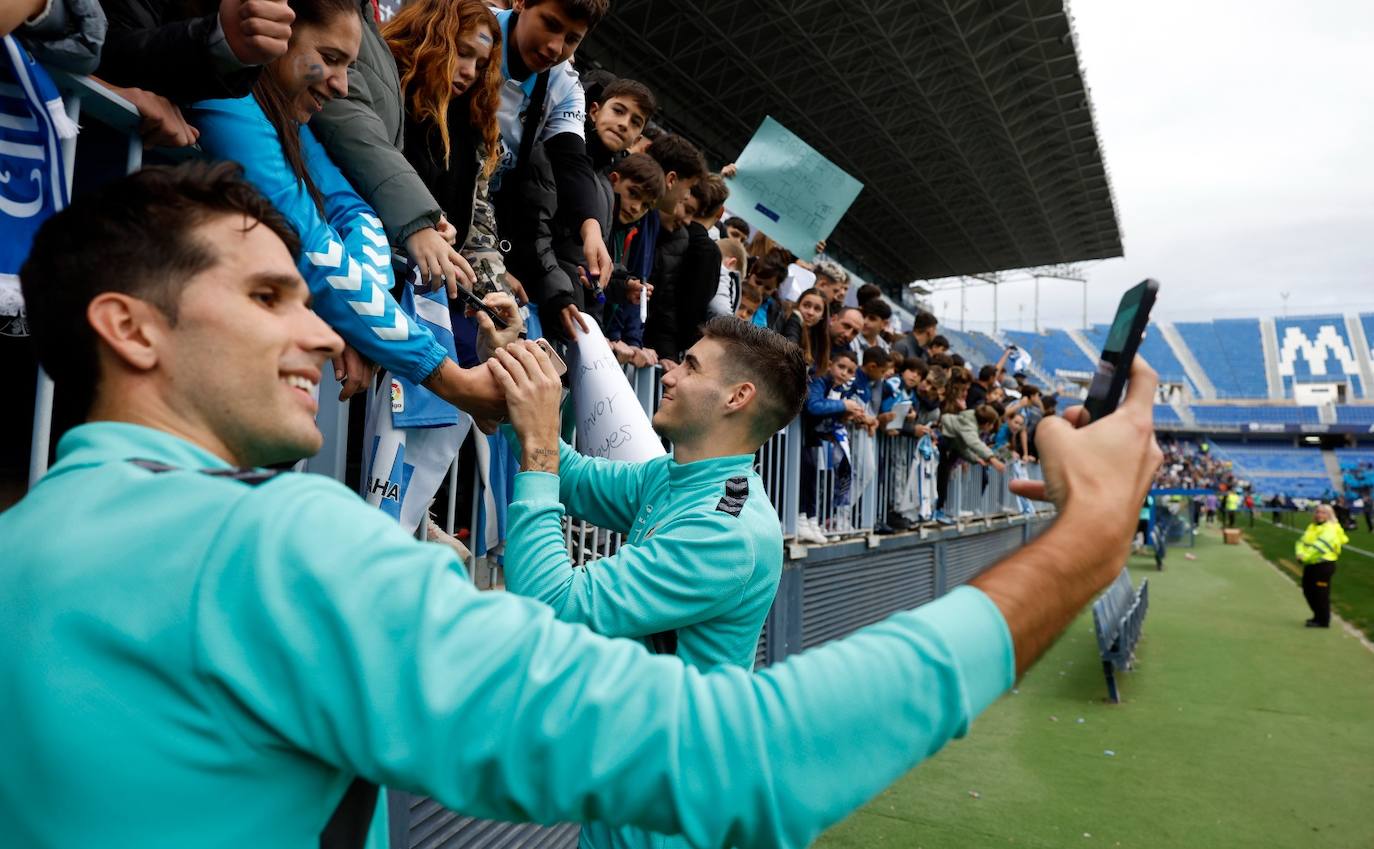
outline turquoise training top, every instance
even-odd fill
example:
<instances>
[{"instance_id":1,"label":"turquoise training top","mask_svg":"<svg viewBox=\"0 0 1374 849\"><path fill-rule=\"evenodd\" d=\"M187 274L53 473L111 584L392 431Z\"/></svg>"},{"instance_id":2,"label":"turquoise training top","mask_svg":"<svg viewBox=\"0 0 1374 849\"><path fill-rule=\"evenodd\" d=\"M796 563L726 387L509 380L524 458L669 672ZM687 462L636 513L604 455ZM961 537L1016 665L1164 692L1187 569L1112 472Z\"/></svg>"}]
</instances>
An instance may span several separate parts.
<instances>
[{"instance_id":1,"label":"turquoise training top","mask_svg":"<svg viewBox=\"0 0 1374 849\"><path fill-rule=\"evenodd\" d=\"M559 475L523 471L516 475L509 512L506 551L507 589L549 604L561 620L583 623L605 636L642 638L671 629L677 631L677 655L692 666L708 668L725 662L751 670L763 624L775 595L782 568L783 542L778 518L753 467L753 455L728 456L681 464L668 455L640 464L585 457L565 443L560 446ZM573 516L625 535L624 544L612 555L573 570L560 524L565 509Z\"/></svg>"},{"instance_id":2,"label":"turquoise training top","mask_svg":"<svg viewBox=\"0 0 1374 849\"><path fill-rule=\"evenodd\" d=\"M752 669L761 630L776 593L782 569L783 541L778 518L753 467L753 455L724 456L683 464L668 455L638 464L585 457L564 442L560 445L559 475L525 471L516 476L508 526L506 589L548 603L561 620L583 623L605 636L643 638L667 630L676 631L676 655L691 666L706 669L723 663ZM573 570L560 524L565 509L573 516L624 535L624 544L613 554ZM581 829L580 842L584 849L686 849L684 839L592 822Z\"/></svg>"},{"instance_id":3,"label":"turquoise training top","mask_svg":"<svg viewBox=\"0 0 1374 849\"><path fill-rule=\"evenodd\" d=\"M165 433L134 425L99 423L79 426L62 437L55 466L20 503L0 515L0 728L0 831L7 846L310 848L353 775L431 795L452 809L480 817L548 822L597 819L661 833L684 833L696 846L801 847L956 735L1013 682L1013 651L1005 622L987 596L971 587L755 674L726 665L706 672L555 619L549 607L505 593L481 593L464 577L452 549L416 541L340 484L320 476L286 473L258 486L189 470L226 467L205 450ZM154 473L127 459L145 458L189 471Z\"/></svg>"}]
</instances>

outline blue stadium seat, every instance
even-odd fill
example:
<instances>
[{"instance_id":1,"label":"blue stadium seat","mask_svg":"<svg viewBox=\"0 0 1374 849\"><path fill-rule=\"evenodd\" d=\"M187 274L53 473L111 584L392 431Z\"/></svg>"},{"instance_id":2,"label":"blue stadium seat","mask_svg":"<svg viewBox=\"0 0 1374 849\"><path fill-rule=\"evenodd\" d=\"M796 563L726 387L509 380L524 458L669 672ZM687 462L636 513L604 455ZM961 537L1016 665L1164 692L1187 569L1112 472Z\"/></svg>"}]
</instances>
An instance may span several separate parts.
<instances>
[{"instance_id":1,"label":"blue stadium seat","mask_svg":"<svg viewBox=\"0 0 1374 849\"><path fill-rule=\"evenodd\" d=\"M1216 406L1194 405L1191 410L1198 425L1237 425L1253 423L1294 424L1316 424L1320 421L1317 407L1303 406L1277 407L1267 406Z\"/></svg>"},{"instance_id":2,"label":"blue stadium seat","mask_svg":"<svg viewBox=\"0 0 1374 849\"><path fill-rule=\"evenodd\" d=\"M1318 448L1299 448L1288 445L1267 445L1263 443L1214 443L1213 451L1218 458L1231 461L1238 476L1251 482L1258 494L1266 496L1280 494L1296 497L1319 497L1333 488L1321 452Z\"/></svg>"},{"instance_id":3,"label":"blue stadium seat","mask_svg":"<svg viewBox=\"0 0 1374 849\"><path fill-rule=\"evenodd\" d=\"M1285 393L1291 397L1293 383L1298 382L1321 382L1347 380L1353 385L1356 393L1362 394L1362 381L1359 375L1355 351L1346 330L1344 317L1339 315L1327 315L1276 319L1280 376L1284 377Z\"/></svg>"},{"instance_id":4,"label":"blue stadium seat","mask_svg":"<svg viewBox=\"0 0 1374 849\"><path fill-rule=\"evenodd\" d=\"M1156 371L1162 381L1171 382L1186 383L1196 391L1196 387L1187 378L1183 367L1157 326L1153 323L1148 326L1145 336L1142 340L1139 352ZM1104 344L1110 325L1100 324L1082 331L1089 344L1096 350L1100 350Z\"/></svg>"},{"instance_id":5,"label":"blue stadium seat","mask_svg":"<svg viewBox=\"0 0 1374 849\"><path fill-rule=\"evenodd\" d=\"M1036 364L1052 377L1060 371L1090 373L1096 369L1096 361L1089 358L1061 328L1038 334L1033 332L1008 330L1003 332L1008 340L1030 354Z\"/></svg>"},{"instance_id":6,"label":"blue stadium seat","mask_svg":"<svg viewBox=\"0 0 1374 849\"><path fill-rule=\"evenodd\" d=\"M1354 448L1336 448L1335 453L1341 466L1356 465L1361 463L1374 464L1374 445Z\"/></svg>"},{"instance_id":7,"label":"blue stadium seat","mask_svg":"<svg viewBox=\"0 0 1374 849\"><path fill-rule=\"evenodd\" d=\"M1175 325L1181 336L1222 398L1266 398L1268 393L1259 323L1257 319L1229 319L1210 322L1180 322Z\"/></svg>"},{"instance_id":8,"label":"blue stadium seat","mask_svg":"<svg viewBox=\"0 0 1374 849\"><path fill-rule=\"evenodd\" d=\"M1157 404L1153 408L1153 417L1155 425L1181 425L1182 421L1172 406Z\"/></svg>"},{"instance_id":9,"label":"blue stadium seat","mask_svg":"<svg viewBox=\"0 0 1374 849\"><path fill-rule=\"evenodd\" d=\"M1002 354L1002 347L989 336L975 331L963 332L950 329L942 325L939 329L939 333L949 339L953 350L963 356L975 374L980 366L986 364L995 364Z\"/></svg>"},{"instance_id":10,"label":"blue stadium seat","mask_svg":"<svg viewBox=\"0 0 1374 849\"><path fill-rule=\"evenodd\" d=\"M1337 423L1351 425L1374 425L1374 406L1362 406L1338 405L1336 409Z\"/></svg>"}]
</instances>

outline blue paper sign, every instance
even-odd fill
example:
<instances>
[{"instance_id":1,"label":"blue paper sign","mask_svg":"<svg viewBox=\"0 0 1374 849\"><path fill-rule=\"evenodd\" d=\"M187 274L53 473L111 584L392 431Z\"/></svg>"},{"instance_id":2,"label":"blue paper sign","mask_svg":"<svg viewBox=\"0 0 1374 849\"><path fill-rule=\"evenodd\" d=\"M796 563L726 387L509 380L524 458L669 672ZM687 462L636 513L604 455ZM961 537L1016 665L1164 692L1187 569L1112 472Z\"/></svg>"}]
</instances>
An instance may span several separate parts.
<instances>
[{"instance_id":1,"label":"blue paper sign","mask_svg":"<svg viewBox=\"0 0 1374 849\"><path fill-rule=\"evenodd\" d=\"M816 243L828 237L862 189L862 184L816 151L811 146L770 117L766 118L736 162L738 174L727 181L731 194L727 204L730 210L801 258L808 258L813 254Z\"/></svg>"}]
</instances>

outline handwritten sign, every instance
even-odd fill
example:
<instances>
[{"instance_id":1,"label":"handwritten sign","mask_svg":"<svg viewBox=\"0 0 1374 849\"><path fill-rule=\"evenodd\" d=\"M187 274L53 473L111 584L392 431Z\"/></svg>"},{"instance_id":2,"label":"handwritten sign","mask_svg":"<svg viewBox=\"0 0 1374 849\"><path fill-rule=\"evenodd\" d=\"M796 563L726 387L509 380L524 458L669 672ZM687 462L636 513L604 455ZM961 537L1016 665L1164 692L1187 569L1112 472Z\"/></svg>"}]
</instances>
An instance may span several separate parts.
<instances>
[{"instance_id":1,"label":"handwritten sign","mask_svg":"<svg viewBox=\"0 0 1374 849\"><path fill-rule=\"evenodd\" d=\"M800 258L808 258L814 254L816 243L828 237L863 188L862 184L823 156L772 118L767 116L736 162L737 175L727 181L730 189L729 208Z\"/></svg>"},{"instance_id":2,"label":"handwritten sign","mask_svg":"<svg viewBox=\"0 0 1374 849\"><path fill-rule=\"evenodd\" d=\"M616 359L596 322L583 314L591 332L582 332L578 327L574 346L570 351L574 410L577 421L577 449L588 456L635 462L648 461L666 453L646 414L640 405L620 363Z\"/></svg>"}]
</instances>

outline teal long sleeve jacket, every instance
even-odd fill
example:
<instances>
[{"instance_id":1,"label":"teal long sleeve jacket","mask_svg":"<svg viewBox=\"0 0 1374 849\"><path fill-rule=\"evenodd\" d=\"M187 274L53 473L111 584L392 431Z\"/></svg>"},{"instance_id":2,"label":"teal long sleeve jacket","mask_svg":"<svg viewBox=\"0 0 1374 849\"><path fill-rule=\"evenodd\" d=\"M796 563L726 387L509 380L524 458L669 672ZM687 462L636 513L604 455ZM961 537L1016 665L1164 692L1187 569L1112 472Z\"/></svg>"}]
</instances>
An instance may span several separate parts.
<instances>
[{"instance_id":1,"label":"teal long sleeve jacket","mask_svg":"<svg viewBox=\"0 0 1374 849\"><path fill-rule=\"evenodd\" d=\"M127 461L139 457L190 470L225 466L206 451L164 433L132 425L100 423L76 427L60 441L58 462L21 502L0 515L0 724L0 830L7 844L29 847L311 847L353 775L432 796L455 810L486 818L544 821L597 820L686 836L695 846L801 847L969 725L1013 680L1012 648L1005 622L987 597L971 587L753 675L730 665L706 672L556 619L547 606L508 594L476 592L449 549L416 541L341 485L319 476L285 473L259 485L190 471L153 473Z\"/></svg>"},{"instance_id":2,"label":"teal long sleeve jacket","mask_svg":"<svg viewBox=\"0 0 1374 849\"><path fill-rule=\"evenodd\" d=\"M752 669L761 630L776 593L782 569L783 542L778 518L753 467L753 455L725 456L683 464L668 455L638 464L585 457L564 442L560 445L559 475L523 471L515 477L505 558L507 589L548 603L560 620L582 623L604 636L640 638L670 630L676 634L676 655L691 666L705 670L723 663ZM571 515L625 535L616 553L573 570L560 525L565 508ZM592 822L581 829L582 849L686 849L682 838Z\"/></svg>"},{"instance_id":3,"label":"teal long sleeve jacket","mask_svg":"<svg viewBox=\"0 0 1374 849\"><path fill-rule=\"evenodd\" d=\"M507 590L547 603L561 620L582 623L604 636L641 638L671 629L677 631L677 656L700 669L727 662L750 670L753 665L759 635L774 597L782 570L783 542L778 519L754 469L752 455L728 456L682 464L667 456L638 464L585 457L565 443L561 444L558 475L522 471L515 479L505 558ZM559 522L565 512L624 535L624 544L612 555L573 570Z\"/></svg>"}]
</instances>

